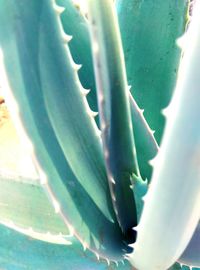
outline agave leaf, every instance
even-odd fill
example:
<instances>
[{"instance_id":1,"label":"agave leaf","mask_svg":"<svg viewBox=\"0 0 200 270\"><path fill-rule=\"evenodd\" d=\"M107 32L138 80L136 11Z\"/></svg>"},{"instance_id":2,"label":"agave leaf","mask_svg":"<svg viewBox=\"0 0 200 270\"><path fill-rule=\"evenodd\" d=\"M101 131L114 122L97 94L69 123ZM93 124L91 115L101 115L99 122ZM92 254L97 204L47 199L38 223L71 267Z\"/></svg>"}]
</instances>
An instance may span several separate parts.
<instances>
[{"instance_id":1,"label":"agave leaf","mask_svg":"<svg viewBox=\"0 0 200 270\"><path fill-rule=\"evenodd\" d=\"M91 40L93 51L93 55L96 79L97 93L100 117L100 123L104 148L104 153L111 194L118 221L121 227L124 232L131 231L133 232L132 227L137 226L136 211L133 192L130 188L132 175L140 175L138 167L131 120L128 86L126 79L125 66L123 60L123 54L120 40L120 36L114 11L113 2L106 0L96 1L92 0L88 2L91 30Z\"/></svg>"},{"instance_id":2,"label":"agave leaf","mask_svg":"<svg viewBox=\"0 0 200 270\"><path fill-rule=\"evenodd\" d=\"M167 120L166 130L160 151L154 162L154 170L152 183L145 199L145 204L138 230L138 235L132 259L132 262L135 267L141 269L166 269L179 258L187 246L199 222L200 204L200 175L198 163L199 157L200 142L199 127L198 122L200 117L199 102L199 91L200 81L199 77L200 41L200 21L199 17L200 9L200 2L197 2L195 13L186 37L186 45L173 101L166 112Z\"/></svg>"},{"instance_id":3,"label":"agave leaf","mask_svg":"<svg viewBox=\"0 0 200 270\"><path fill-rule=\"evenodd\" d=\"M182 35L184 31L186 23L186 16L188 5L188 0L169 1L158 0L154 1L144 0L117 0L116 4L121 32L126 64L128 83L133 86L131 91L139 107L144 109L144 115L151 129L155 130L155 137L159 145L162 137L165 120L161 113L161 109L165 108L168 104L171 98L176 81L181 53L181 49L176 46L176 39Z\"/></svg>"},{"instance_id":4,"label":"agave leaf","mask_svg":"<svg viewBox=\"0 0 200 270\"><path fill-rule=\"evenodd\" d=\"M60 216L56 215L54 210L47 197L43 189L40 185L38 180L38 184L32 182L28 179L20 178L16 181L12 179L4 178L1 177L0 182L0 221L1 223L13 225L22 229L27 229L31 234L31 231L38 233L42 236L48 233L52 235L57 235L62 234L63 236L70 234L66 226L62 220ZM62 240L60 236L59 238Z\"/></svg>"},{"instance_id":5,"label":"agave leaf","mask_svg":"<svg viewBox=\"0 0 200 270\"><path fill-rule=\"evenodd\" d=\"M72 0L57 0L57 4L61 6L65 7L65 11L61 15L61 20L64 31L69 35L73 36L73 38L69 44L70 51L73 57L74 62L82 65L82 66L78 73L79 78L84 88L91 90L87 96L88 102L92 110L97 111L97 100L95 86L95 80L93 67L92 60L92 56L90 43L89 34L88 23L86 19L77 8L74 4ZM97 123L98 116L95 118Z\"/></svg>"},{"instance_id":6,"label":"agave leaf","mask_svg":"<svg viewBox=\"0 0 200 270\"><path fill-rule=\"evenodd\" d=\"M68 162L78 180L86 191L90 194L96 204L107 217L112 221L112 215L105 205L107 199L108 189L104 163L102 155L100 138L98 129L94 120L93 113L90 109L83 93L84 90L79 81L77 70L78 66L74 63L67 44L69 42L64 39L68 35L62 36L62 29L59 28L59 16L54 12L49 12L44 8L40 18L40 29L38 36L40 42L38 49L41 57L38 60L38 66L40 77L41 88L45 104L49 118L59 143Z\"/></svg>"},{"instance_id":7,"label":"agave leaf","mask_svg":"<svg viewBox=\"0 0 200 270\"><path fill-rule=\"evenodd\" d=\"M88 106L86 98L80 92L84 90L79 84L79 80L77 75L76 66L73 61L67 47L63 46L63 41L60 33L56 27L52 25L51 29L55 28L52 41L52 32L48 31L50 25L41 22L44 28L41 27L41 41L40 45L41 61L39 60L41 78L41 82L44 99L49 117L65 156L78 180L95 201L97 205L103 212L106 216L112 220L112 216L104 205L107 199L108 187L101 147L101 143L97 127L93 118L93 113ZM50 40L48 48L46 48L46 39ZM52 56L52 52L56 46L57 50L54 52L55 57ZM45 14L44 19L46 23ZM55 66L57 71L55 72Z\"/></svg>"},{"instance_id":8,"label":"agave leaf","mask_svg":"<svg viewBox=\"0 0 200 270\"><path fill-rule=\"evenodd\" d=\"M69 46L72 56L75 62L82 65L82 68L78 71L79 78L84 88L91 89L91 90L87 97L88 102L92 110L97 111L96 89L94 76L90 41L89 37L88 22L72 4L72 1L68 0L58 0L57 3L67 8L65 10L61 15L61 19L64 31L68 34L73 36L73 39L70 41ZM158 150L157 144L151 131L148 126L142 113L130 94L130 104L132 117L132 121L134 128L134 133L136 142L136 146L139 164L142 176L145 180L147 177L149 181L151 177L152 167L148 163L156 154ZM98 114L96 118L95 116L95 121L99 124L98 118Z\"/></svg>"},{"instance_id":9,"label":"agave leaf","mask_svg":"<svg viewBox=\"0 0 200 270\"><path fill-rule=\"evenodd\" d=\"M112 259L121 259L124 253L132 250L123 242L124 238L120 229L115 220L111 202L108 193L102 204L106 212L113 216L113 220L110 220L97 205L95 196L87 191L84 183L80 184L65 157L57 139L48 116L44 101L42 92L44 87L49 87L51 91L58 91L57 86L62 87L58 90L63 92L62 86L75 82L71 82L74 72L68 62L68 57L64 48L63 41L60 36L60 32L57 27L58 19L55 14L53 7L54 2L45 0L40 1L26 2L29 0L21 0L19 4L12 0L1 1L0 16L1 23L0 32L0 42L3 50L6 73L3 68L1 72L2 75L3 85L6 90L8 105L21 133L24 129L19 125L21 124L20 117L24 125L25 132L31 140L33 144L27 142L27 138L23 137L25 146L30 148L34 157L37 156L36 162L40 175L41 182L44 186L50 197L55 207L55 211L61 215L66 223L84 245L104 257ZM85 112L80 111L78 106L82 104L81 97L81 92L79 98L78 93L71 93L71 96L77 110L71 116L73 120L75 116L80 119L77 123L80 125L82 113L88 122ZM106 194L106 187L102 190L102 181L106 181L101 171L102 179L95 193L99 199L100 193ZM51 86L47 80L51 78L51 72L54 79ZM76 133L81 132L76 127L70 126ZM79 139L83 134L77 134L77 139L76 143L80 143ZM66 101L66 105L71 104L70 99ZM94 178L90 180L94 183L96 176L93 174ZM54 5L55 10L60 10L60 8ZM101 169L101 163L95 166ZM42 71L46 64L47 71ZM58 81L54 76L61 76ZM86 129L83 133L89 135ZM59 96L57 101L62 102ZM56 61L54 66L51 61ZM75 153L78 157L79 150ZM9 79L9 85L7 81L7 75ZM69 116L66 116L66 124ZM82 140L82 146L86 146ZM56 46L56 53L53 46ZM13 93L10 92L10 85ZM66 132L70 139L70 134ZM97 148L101 146L97 143ZM101 156L97 154L97 159ZM29 72L26 71L29 66ZM80 114L76 114L79 110Z\"/></svg>"},{"instance_id":10,"label":"agave leaf","mask_svg":"<svg viewBox=\"0 0 200 270\"><path fill-rule=\"evenodd\" d=\"M194 234L193 234L192 238L189 243L183 254L181 256L179 260L179 262L185 264L194 266L199 267L200 267L200 223L199 223Z\"/></svg>"},{"instance_id":11,"label":"agave leaf","mask_svg":"<svg viewBox=\"0 0 200 270\"><path fill-rule=\"evenodd\" d=\"M159 148L152 131L149 127L143 114L143 111L139 109L138 105L137 104L131 94L132 93L129 93L130 99L131 112L132 120L132 124L134 128L134 135L136 147L137 156L140 170L141 177L148 180L148 183L151 179L152 171L152 166L150 166L149 161L153 159L156 155L158 152Z\"/></svg>"},{"instance_id":12,"label":"agave leaf","mask_svg":"<svg viewBox=\"0 0 200 270\"><path fill-rule=\"evenodd\" d=\"M35 237L48 241L59 243L66 242L62 236L70 234L67 227L59 216L55 214L55 212L47 197L44 192L43 188L40 185L38 177L32 161L29 155L25 151L23 147L20 143L20 140L16 133L16 131L10 118L8 112L5 120L0 128L0 188L0 222L8 225ZM5 107L4 111L8 111Z\"/></svg>"},{"instance_id":13,"label":"agave leaf","mask_svg":"<svg viewBox=\"0 0 200 270\"><path fill-rule=\"evenodd\" d=\"M39 270L56 269L63 270L67 269L76 270L78 269L83 270L95 269L100 270L113 270L118 269L131 270L131 266L126 262L124 262L124 266L121 262L118 268L113 262L109 267L106 261L98 261L96 257L90 251L85 251L84 252L79 242L72 238L72 244L68 246L51 244L40 241L35 240L23 235L16 232L15 231L0 225L0 265L1 269L10 270L21 270L25 269L34 270Z\"/></svg>"}]
</instances>

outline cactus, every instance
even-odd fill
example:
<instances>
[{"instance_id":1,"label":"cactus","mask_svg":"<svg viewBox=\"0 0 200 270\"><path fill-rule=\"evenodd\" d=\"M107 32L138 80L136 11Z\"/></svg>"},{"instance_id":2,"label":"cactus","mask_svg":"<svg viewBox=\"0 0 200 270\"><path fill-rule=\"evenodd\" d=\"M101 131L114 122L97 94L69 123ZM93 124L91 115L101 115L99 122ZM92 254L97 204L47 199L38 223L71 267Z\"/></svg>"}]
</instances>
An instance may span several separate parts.
<instances>
[{"instance_id":1,"label":"cactus","mask_svg":"<svg viewBox=\"0 0 200 270\"><path fill-rule=\"evenodd\" d=\"M38 174L38 179L1 179L0 206L1 237L2 255L1 267L8 269L24 269L17 266L18 262L29 265L29 269L113 269L129 269L133 267L142 270L186 269L190 267L200 267L199 219L200 185L198 166L199 129L197 123L200 115L198 106L199 64L200 21L198 17L200 10L200 3L195 3L194 14L185 34L186 27L188 23L188 12L192 8L187 0L176 1L96 0L87 0L88 13L84 15L72 0L0 0L0 38L1 58L0 81L8 108L24 145L31 155ZM26 259L20 245L30 248ZM17 260L13 261L13 256L6 256L10 247ZM95 254L99 262L94 261L91 251ZM79 242L75 238L79 240L85 251L81 251ZM12 247L12 240L16 242L16 247ZM39 252L45 255L42 260ZM180 46L175 45L178 38ZM8 242L4 245L6 236ZM18 207L21 211L16 214ZM103 263L106 259L108 266Z\"/></svg>"}]
</instances>

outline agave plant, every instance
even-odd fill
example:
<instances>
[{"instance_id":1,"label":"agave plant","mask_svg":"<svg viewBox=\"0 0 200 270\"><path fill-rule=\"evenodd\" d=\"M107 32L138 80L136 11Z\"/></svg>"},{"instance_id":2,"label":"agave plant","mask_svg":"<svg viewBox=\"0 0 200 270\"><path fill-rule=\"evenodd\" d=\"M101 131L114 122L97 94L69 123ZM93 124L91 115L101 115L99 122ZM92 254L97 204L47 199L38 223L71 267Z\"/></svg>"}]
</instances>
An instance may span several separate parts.
<instances>
[{"instance_id":1,"label":"agave plant","mask_svg":"<svg viewBox=\"0 0 200 270\"><path fill-rule=\"evenodd\" d=\"M11 228L1 227L1 267L8 269L107 269L129 269L147 270L184 269L200 267L200 192L199 157L200 137L198 122L200 117L199 100L200 18L199 20L200 2L195 3L194 14L185 35L189 19L190 2L183 0L176 1L168 0L118 0L114 2L110 0L87 0L87 14L83 14L79 7L70 0L0 0L1 83L8 108L25 147L32 157L38 173L38 178L1 179L1 206L0 217L1 223ZM81 251L79 241L85 250ZM108 266L104 265L104 260L108 261ZM99 261L93 258L93 252Z\"/></svg>"}]
</instances>

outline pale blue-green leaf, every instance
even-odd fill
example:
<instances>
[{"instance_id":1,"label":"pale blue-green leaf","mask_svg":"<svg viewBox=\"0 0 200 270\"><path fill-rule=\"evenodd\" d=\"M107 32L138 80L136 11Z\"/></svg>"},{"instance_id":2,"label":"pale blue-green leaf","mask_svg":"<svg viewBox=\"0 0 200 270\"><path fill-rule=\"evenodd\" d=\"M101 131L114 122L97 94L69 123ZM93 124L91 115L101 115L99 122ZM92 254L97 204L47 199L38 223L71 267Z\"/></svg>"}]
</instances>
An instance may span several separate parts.
<instances>
[{"instance_id":1,"label":"pale blue-green leaf","mask_svg":"<svg viewBox=\"0 0 200 270\"><path fill-rule=\"evenodd\" d=\"M159 154L154 161L154 170L152 183L145 199L145 204L138 230L138 235L136 244L132 259L133 265L141 270L146 269L160 270L169 268L181 255L187 246L198 224L200 216L200 176L199 163L200 141L200 135L198 122L200 117L199 97L200 79L199 73L200 45L200 2L197 2L194 16L186 36L186 42L184 50L184 56L182 61L174 98L172 102L165 113L167 120L166 130Z\"/></svg>"}]
</instances>

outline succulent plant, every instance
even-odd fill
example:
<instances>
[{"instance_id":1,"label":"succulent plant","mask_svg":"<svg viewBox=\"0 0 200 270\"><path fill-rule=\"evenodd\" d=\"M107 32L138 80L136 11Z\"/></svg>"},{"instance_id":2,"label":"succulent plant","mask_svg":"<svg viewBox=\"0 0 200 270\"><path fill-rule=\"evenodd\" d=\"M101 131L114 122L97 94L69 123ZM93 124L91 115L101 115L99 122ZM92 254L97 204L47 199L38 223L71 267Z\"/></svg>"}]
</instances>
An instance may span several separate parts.
<instances>
[{"instance_id":1,"label":"succulent plant","mask_svg":"<svg viewBox=\"0 0 200 270\"><path fill-rule=\"evenodd\" d=\"M186 33L184 34L189 18L190 3L186 0L172 1L152 0L87 0L88 13L84 14L71 0L0 0L0 11L1 83L10 113L25 147L32 157L38 173L38 179L27 179L23 177L16 179L1 179L0 197L1 201L0 219L2 224L0 241L2 252L0 263L6 269L107 269L102 260L107 260L110 269L129 269L134 268L141 270L187 269L191 267L200 267L200 179L198 166L200 141L198 122L200 117L199 98L200 21L198 17L200 10L200 2L195 3L194 14ZM85 253L81 252L79 241L83 246ZM91 251L96 255L99 262L94 259Z\"/></svg>"}]
</instances>

